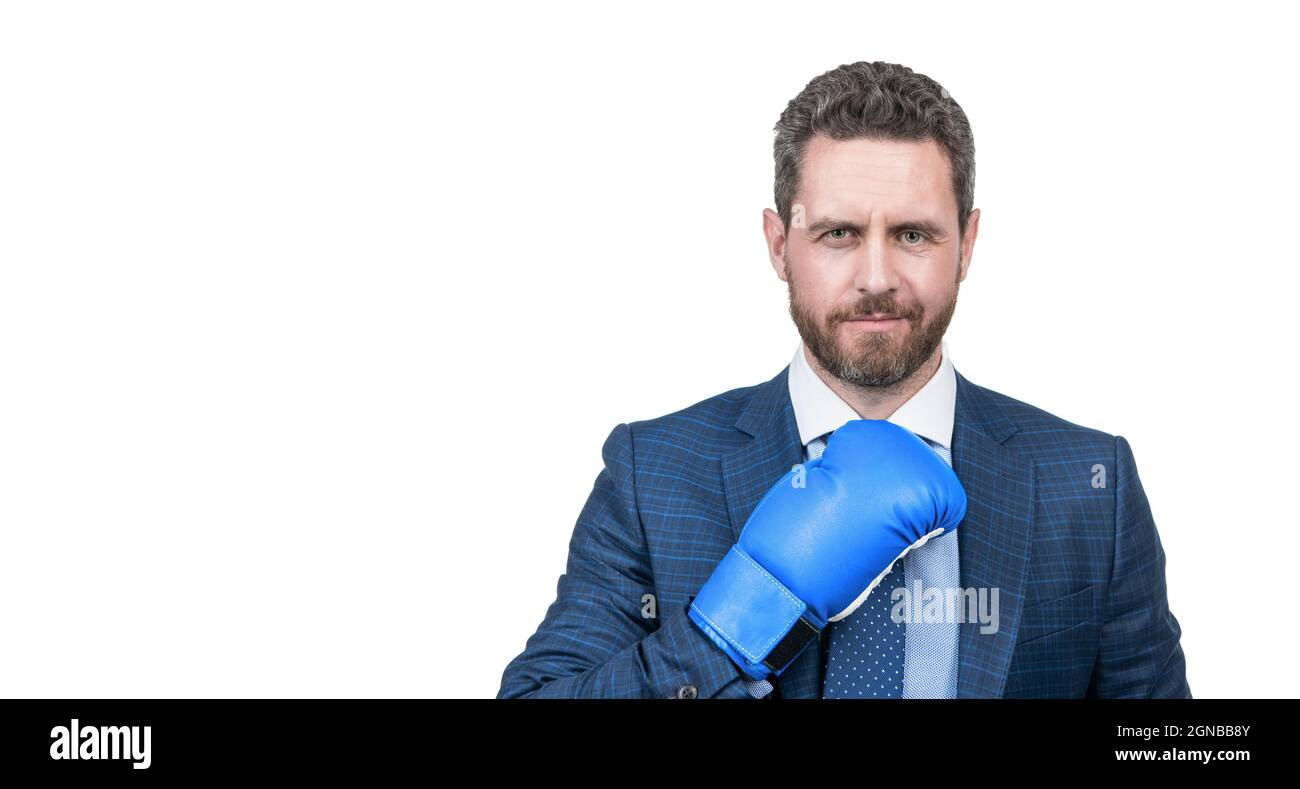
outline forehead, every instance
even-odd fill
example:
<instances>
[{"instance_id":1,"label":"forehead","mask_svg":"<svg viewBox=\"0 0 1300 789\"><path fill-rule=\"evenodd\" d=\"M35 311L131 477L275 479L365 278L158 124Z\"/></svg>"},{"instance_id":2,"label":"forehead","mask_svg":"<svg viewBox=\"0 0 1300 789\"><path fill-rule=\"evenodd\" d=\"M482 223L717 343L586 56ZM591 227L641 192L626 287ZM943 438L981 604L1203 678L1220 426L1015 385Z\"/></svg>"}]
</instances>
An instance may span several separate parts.
<instances>
[{"instance_id":1,"label":"forehead","mask_svg":"<svg viewBox=\"0 0 1300 789\"><path fill-rule=\"evenodd\" d=\"M942 149L935 141L884 141L864 139L835 140L819 135L810 140L802 165L798 198L810 212L823 213L862 214L878 209L894 212L923 211L941 219L956 213L956 202L953 194L949 167Z\"/></svg>"}]
</instances>

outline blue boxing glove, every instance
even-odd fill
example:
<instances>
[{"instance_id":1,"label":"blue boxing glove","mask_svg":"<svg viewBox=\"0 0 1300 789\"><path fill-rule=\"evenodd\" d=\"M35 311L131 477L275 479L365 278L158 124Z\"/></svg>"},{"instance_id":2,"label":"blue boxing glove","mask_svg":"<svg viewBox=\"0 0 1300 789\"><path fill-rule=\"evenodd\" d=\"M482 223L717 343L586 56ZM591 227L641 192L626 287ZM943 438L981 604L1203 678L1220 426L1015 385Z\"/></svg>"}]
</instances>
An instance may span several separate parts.
<instances>
[{"instance_id":1,"label":"blue boxing glove","mask_svg":"<svg viewBox=\"0 0 1300 789\"><path fill-rule=\"evenodd\" d=\"M821 457L796 467L780 479L758 503L732 547L691 602L687 614L750 678L761 679L780 674L829 623L847 617L865 600L899 558L936 535L956 529L966 512L966 495L953 471L923 440L906 429L883 420L851 420L832 434Z\"/></svg>"}]
</instances>

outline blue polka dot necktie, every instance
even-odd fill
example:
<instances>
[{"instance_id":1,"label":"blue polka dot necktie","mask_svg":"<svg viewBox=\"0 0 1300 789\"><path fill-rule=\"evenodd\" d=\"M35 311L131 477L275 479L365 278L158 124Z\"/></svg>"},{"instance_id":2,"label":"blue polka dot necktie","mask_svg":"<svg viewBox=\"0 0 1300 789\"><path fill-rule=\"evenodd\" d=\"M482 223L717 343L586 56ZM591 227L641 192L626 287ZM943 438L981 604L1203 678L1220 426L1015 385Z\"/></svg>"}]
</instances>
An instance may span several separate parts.
<instances>
[{"instance_id":1,"label":"blue polka dot necktie","mask_svg":"<svg viewBox=\"0 0 1300 789\"><path fill-rule=\"evenodd\" d=\"M903 559L894 563L890 572L854 612L844 619L829 624L829 645L824 654L822 698L901 698L903 694L905 639L905 622L894 622L890 614L893 604L891 593L894 588L905 584ZM819 458L825 447L827 435L812 440L808 446L808 459Z\"/></svg>"}]
</instances>

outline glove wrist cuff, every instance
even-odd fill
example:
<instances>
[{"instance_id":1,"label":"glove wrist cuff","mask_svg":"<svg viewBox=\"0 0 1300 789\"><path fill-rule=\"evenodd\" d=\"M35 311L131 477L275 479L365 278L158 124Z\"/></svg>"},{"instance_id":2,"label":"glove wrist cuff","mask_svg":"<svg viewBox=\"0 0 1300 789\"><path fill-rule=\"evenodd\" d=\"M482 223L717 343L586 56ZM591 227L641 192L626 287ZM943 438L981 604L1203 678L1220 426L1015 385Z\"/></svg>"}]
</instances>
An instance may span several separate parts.
<instances>
[{"instance_id":1,"label":"glove wrist cuff","mask_svg":"<svg viewBox=\"0 0 1300 789\"><path fill-rule=\"evenodd\" d=\"M691 603L688 613L691 619L751 677L762 679L771 674L780 674L820 633L825 624L796 596L738 545L733 545Z\"/></svg>"}]
</instances>

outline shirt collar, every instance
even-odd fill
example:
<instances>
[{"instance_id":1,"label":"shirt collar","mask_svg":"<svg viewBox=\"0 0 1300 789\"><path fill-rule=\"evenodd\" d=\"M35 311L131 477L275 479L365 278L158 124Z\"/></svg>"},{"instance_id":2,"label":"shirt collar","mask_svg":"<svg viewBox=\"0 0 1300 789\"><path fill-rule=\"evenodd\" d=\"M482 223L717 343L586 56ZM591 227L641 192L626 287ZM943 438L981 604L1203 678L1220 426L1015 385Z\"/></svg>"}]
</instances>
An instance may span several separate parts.
<instances>
[{"instance_id":1,"label":"shirt collar","mask_svg":"<svg viewBox=\"0 0 1300 789\"><path fill-rule=\"evenodd\" d=\"M788 386L801 441L806 446L811 440L837 429L848 421L862 418L817 375L806 360L804 344L800 342L789 368ZM941 343L941 362L937 371L925 385L891 415L886 420L946 448L951 448L956 396L956 379L946 341Z\"/></svg>"}]
</instances>

